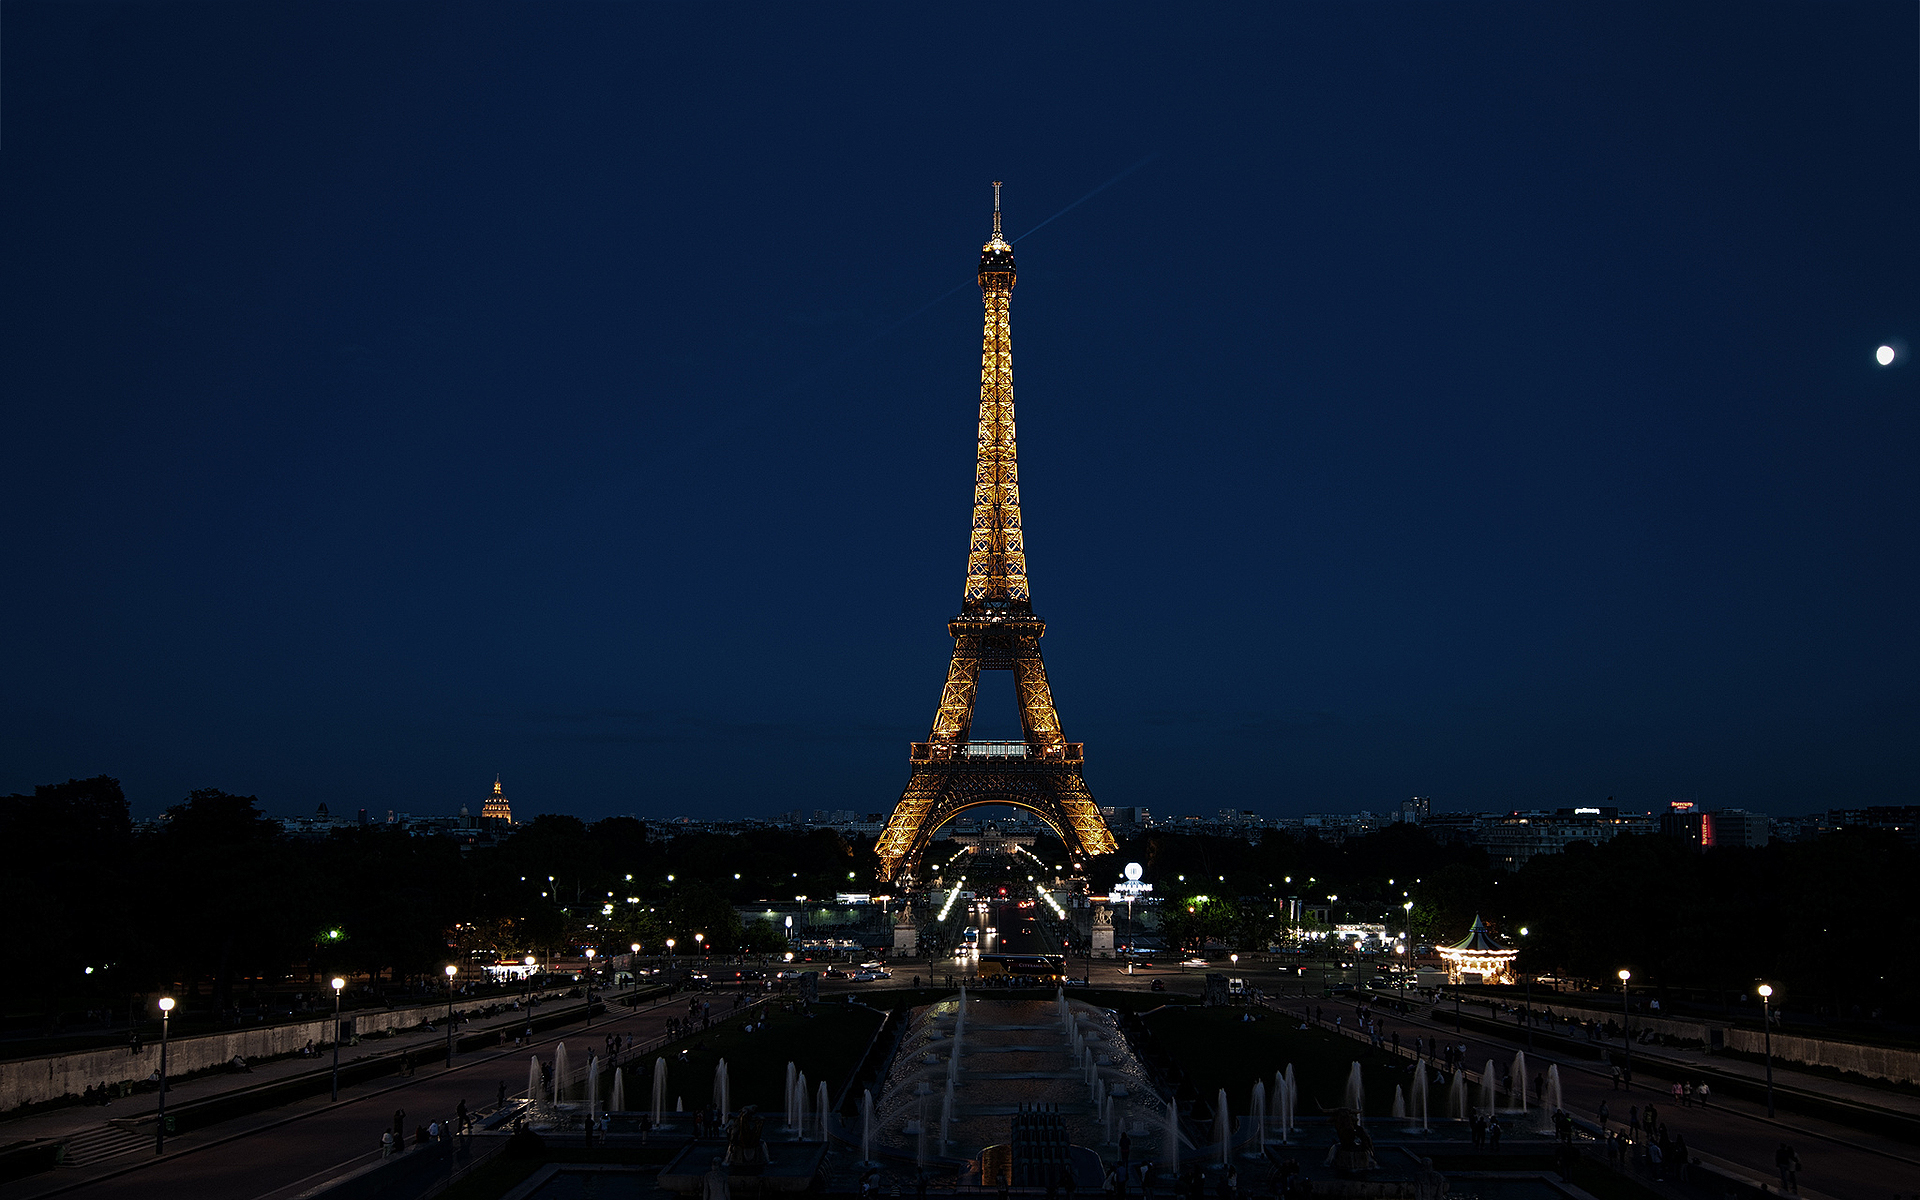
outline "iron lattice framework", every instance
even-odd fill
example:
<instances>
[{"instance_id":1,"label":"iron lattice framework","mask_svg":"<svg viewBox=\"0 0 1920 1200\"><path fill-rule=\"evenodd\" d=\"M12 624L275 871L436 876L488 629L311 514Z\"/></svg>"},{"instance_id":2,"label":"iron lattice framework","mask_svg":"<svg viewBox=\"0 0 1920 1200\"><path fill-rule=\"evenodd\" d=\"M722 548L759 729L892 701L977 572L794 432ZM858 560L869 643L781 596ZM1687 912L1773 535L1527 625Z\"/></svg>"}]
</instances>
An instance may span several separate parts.
<instances>
[{"instance_id":1,"label":"iron lattice framework","mask_svg":"<svg viewBox=\"0 0 1920 1200\"><path fill-rule=\"evenodd\" d=\"M971 536L962 611L948 623L955 647L928 740L910 746L911 778L877 845L883 876L889 880L909 880L936 831L964 809L985 804L1015 805L1032 811L1055 830L1075 855L1110 854L1117 846L1082 778L1083 746L1064 739L1038 644L1046 625L1031 609L1023 541L1016 447L1009 310L1016 274L1011 245L1002 238L999 183L994 183L993 237L983 246L978 278L983 295L984 323L976 473ZM1013 671L1025 740L1019 743L969 741L979 676L984 669Z\"/></svg>"}]
</instances>

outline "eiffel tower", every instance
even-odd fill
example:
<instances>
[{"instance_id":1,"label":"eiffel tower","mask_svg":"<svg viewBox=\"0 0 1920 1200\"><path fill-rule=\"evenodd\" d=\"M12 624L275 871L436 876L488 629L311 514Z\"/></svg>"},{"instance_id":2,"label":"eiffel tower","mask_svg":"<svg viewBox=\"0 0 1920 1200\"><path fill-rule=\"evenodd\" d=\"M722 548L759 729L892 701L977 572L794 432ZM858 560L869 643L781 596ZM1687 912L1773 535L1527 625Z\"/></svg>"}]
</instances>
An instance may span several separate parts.
<instances>
[{"instance_id":1,"label":"eiffel tower","mask_svg":"<svg viewBox=\"0 0 1920 1200\"><path fill-rule=\"evenodd\" d=\"M1082 777L1083 744L1064 740L1038 643L1046 628L1030 605L1023 544L1016 452L1009 313L1016 273L1012 247L1002 236L999 181L994 182L993 237L983 246L978 275L985 311L973 522L962 611L948 623L955 647L928 741L910 744L911 778L876 846L884 879L909 883L935 832L965 809L981 805L1012 805L1032 811L1059 835L1076 859L1111 853L1117 847ZM980 671L1013 671L1025 738L1019 742L969 741Z\"/></svg>"}]
</instances>

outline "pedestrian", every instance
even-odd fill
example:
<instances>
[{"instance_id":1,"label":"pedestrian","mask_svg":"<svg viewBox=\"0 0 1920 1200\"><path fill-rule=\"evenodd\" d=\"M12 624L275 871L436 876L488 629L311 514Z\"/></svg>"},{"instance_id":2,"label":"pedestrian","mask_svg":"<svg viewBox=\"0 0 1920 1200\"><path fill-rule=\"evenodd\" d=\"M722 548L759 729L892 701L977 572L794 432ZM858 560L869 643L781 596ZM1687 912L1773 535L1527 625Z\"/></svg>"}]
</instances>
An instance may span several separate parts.
<instances>
[{"instance_id":1,"label":"pedestrian","mask_svg":"<svg viewBox=\"0 0 1920 1200\"><path fill-rule=\"evenodd\" d=\"M385 1129L381 1136L381 1153L383 1158L390 1157L394 1151L394 1132L390 1129Z\"/></svg>"},{"instance_id":2,"label":"pedestrian","mask_svg":"<svg viewBox=\"0 0 1920 1200\"><path fill-rule=\"evenodd\" d=\"M456 1106L456 1128L461 1135L468 1133L471 1120L463 1097Z\"/></svg>"},{"instance_id":3,"label":"pedestrian","mask_svg":"<svg viewBox=\"0 0 1920 1200\"><path fill-rule=\"evenodd\" d=\"M405 1142L405 1109L397 1109L394 1115L393 1128L394 1139L397 1147L403 1149Z\"/></svg>"},{"instance_id":4,"label":"pedestrian","mask_svg":"<svg viewBox=\"0 0 1920 1200\"><path fill-rule=\"evenodd\" d=\"M498 1081L496 1107L503 1107L507 1096L507 1087L504 1081Z\"/></svg>"},{"instance_id":5,"label":"pedestrian","mask_svg":"<svg viewBox=\"0 0 1920 1200\"><path fill-rule=\"evenodd\" d=\"M1610 1119L1610 1111L1607 1103L1603 1100L1599 1106L1597 1113L1603 1134L1607 1132Z\"/></svg>"},{"instance_id":6,"label":"pedestrian","mask_svg":"<svg viewBox=\"0 0 1920 1200\"><path fill-rule=\"evenodd\" d=\"M1500 1124L1494 1117L1488 1120L1487 1135L1489 1153L1498 1153L1501 1132Z\"/></svg>"},{"instance_id":7,"label":"pedestrian","mask_svg":"<svg viewBox=\"0 0 1920 1200\"><path fill-rule=\"evenodd\" d=\"M1610 1070L1611 1086L1610 1090L1619 1090L1621 1083L1621 1068L1616 1064L1611 1066Z\"/></svg>"},{"instance_id":8,"label":"pedestrian","mask_svg":"<svg viewBox=\"0 0 1920 1200\"><path fill-rule=\"evenodd\" d=\"M1647 1160L1651 1174L1656 1181L1664 1180L1664 1156L1658 1141L1649 1141L1647 1147Z\"/></svg>"},{"instance_id":9,"label":"pedestrian","mask_svg":"<svg viewBox=\"0 0 1920 1200\"><path fill-rule=\"evenodd\" d=\"M1486 1129L1486 1118L1482 1115L1476 1112L1470 1122L1470 1136L1471 1144L1476 1150L1484 1144Z\"/></svg>"},{"instance_id":10,"label":"pedestrian","mask_svg":"<svg viewBox=\"0 0 1920 1200\"><path fill-rule=\"evenodd\" d=\"M1704 1109L1708 1106L1708 1101L1710 1093L1709 1083L1701 1082L1698 1086L1696 1092L1696 1100L1700 1107Z\"/></svg>"},{"instance_id":11,"label":"pedestrian","mask_svg":"<svg viewBox=\"0 0 1920 1200\"><path fill-rule=\"evenodd\" d=\"M1776 1164L1780 1175L1781 1187L1784 1193L1798 1194L1797 1176L1800 1166L1796 1153L1790 1145L1782 1142L1776 1152Z\"/></svg>"}]
</instances>

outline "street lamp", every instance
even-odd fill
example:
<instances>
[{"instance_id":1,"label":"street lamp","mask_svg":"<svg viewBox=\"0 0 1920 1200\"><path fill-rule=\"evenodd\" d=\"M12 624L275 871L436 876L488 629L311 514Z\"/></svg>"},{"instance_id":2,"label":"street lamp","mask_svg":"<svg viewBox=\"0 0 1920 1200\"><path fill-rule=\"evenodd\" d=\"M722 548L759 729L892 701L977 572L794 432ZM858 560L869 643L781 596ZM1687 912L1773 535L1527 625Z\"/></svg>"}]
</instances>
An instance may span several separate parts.
<instances>
[{"instance_id":1,"label":"street lamp","mask_svg":"<svg viewBox=\"0 0 1920 1200\"><path fill-rule=\"evenodd\" d=\"M1630 1015L1628 1007L1628 987L1631 976L1630 970L1622 969L1617 972L1622 988L1623 1018L1623 1042L1625 1057L1623 1072L1625 1085L1630 1091L1631 1081L1631 1048Z\"/></svg>"},{"instance_id":2,"label":"street lamp","mask_svg":"<svg viewBox=\"0 0 1920 1200\"><path fill-rule=\"evenodd\" d=\"M1525 978L1526 993L1525 1016L1527 1031L1527 1046L1529 1050L1533 1050L1533 1015L1531 1011L1531 972L1527 972ZM1529 927L1522 926L1519 931L1523 940L1529 935Z\"/></svg>"},{"instance_id":3,"label":"street lamp","mask_svg":"<svg viewBox=\"0 0 1920 1200\"><path fill-rule=\"evenodd\" d=\"M166 1126L165 1105L167 1089L167 1059L170 1013L176 1004L172 997L161 997L158 1002L163 1024L159 1072L160 1082L156 1128L156 1155L163 1154Z\"/></svg>"},{"instance_id":4,"label":"street lamp","mask_svg":"<svg viewBox=\"0 0 1920 1200\"><path fill-rule=\"evenodd\" d=\"M1767 1095L1767 1110L1769 1119L1774 1117L1774 1102L1770 1032L1770 999L1774 991L1771 985L1761 984L1757 990L1763 1001L1763 1025L1766 1063Z\"/></svg>"},{"instance_id":5,"label":"street lamp","mask_svg":"<svg viewBox=\"0 0 1920 1200\"><path fill-rule=\"evenodd\" d=\"M524 960L525 972L523 976L523 1007L530 1008L530 993L531 981L536 960L534 956L528 955Z\"/></svg>"},{"instance_id":6,"label":"street lamp","mask_svg":"<svg viewBox=\"0 0 1920 1200\"><path fill-rule=\"evenodd\" d=\"M704 953L704 933L696 932L695 937L697 945L696 954Z\"/></svg>"},{"instance_id":7,"label":"street lamp","mask_svg":"<svg viewBox=\"0 0 1920 1200\"><path fill-rule=\"evenodd\" d=\"M330 981L335 994L336 1019L333 1035L332 1101L338 1102L338 1079L339 1051L341 1035L341 994L346 982L342 977L335 977Z\"/></svg>"},{"instance_id":8,"label":"street lamp","mask_svg":"<svg viewBox=\"0 0 1920 1200\"><path fill-rule=\"evenodd\" d=\"M593 997L592 993L593 983L592 966L597 951L593 948L588 948L585 952L587 967L585 983L586 1021L587 1026L591 1027Z\"/></svg>"},{"instance_id":9,"label":"street lamp","mask_svg":"<svg viewBox=\"0 0 1920 1200\"><path fill-rule=\"evenodd\" d=\"M1414 952L1414 941L1411 928L1411 911L1414 903L1409 899L1402 904L1405 915L1405 920L1407 951L1408 983L1410 987L1415 975Z\"/></svg>"},{"instance_id":10,"label":"street lamp","mask_svg":"<svg viewBox=\"0 0 1920 1200\"><path fill-rule=\"evenodd\" d=\"M454 1036L453 985L458 969L456 965L450 964L444 968L447 981L447 1064L450 1069L453 1065L454 1053Z\"/></svg>"}]
</instances>

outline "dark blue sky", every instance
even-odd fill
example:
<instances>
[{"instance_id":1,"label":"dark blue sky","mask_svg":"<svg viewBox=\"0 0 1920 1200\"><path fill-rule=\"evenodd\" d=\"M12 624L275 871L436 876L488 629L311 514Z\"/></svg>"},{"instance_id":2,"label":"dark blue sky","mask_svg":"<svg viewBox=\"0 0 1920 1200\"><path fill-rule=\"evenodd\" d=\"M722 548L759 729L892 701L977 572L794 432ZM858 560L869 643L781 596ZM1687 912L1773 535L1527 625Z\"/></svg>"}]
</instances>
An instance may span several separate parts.
<instances>
[{"instance_id":1,"label":"dark blue sky","mask_svg":"<svg viewBox=\"0 0 1920 1200\"><path fill-rule=\"evenodd\" d=\"M936 705L964 571L979 357L975 267L996 177L1017 235L1143 159L1147 164L1020 242L1013 329L1030 568L1058 705L1100 801L1166 810L1382 808L1420 792L1447 809L1695 799L1783 812L1914 800L1920 763L1915 370L1874 364L1875 346L1920 344L1920 146L1914 5L1380 5L1217 8L819 6L10 4L3 7L4 483L0 791L106 771L149 813L204 785L258 794L270 809L452 809L504 774L520 811L716 815L806 807L889 808ZM1017 729L1005 675L990 677L980 736Z\"/></svg>"}]
</instances>

